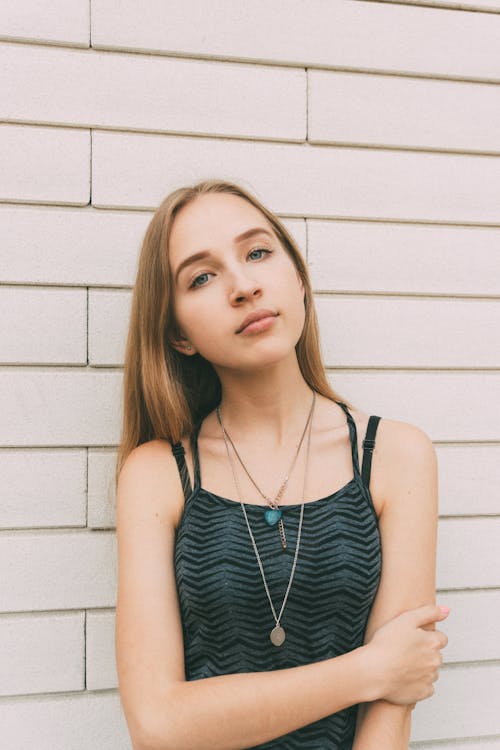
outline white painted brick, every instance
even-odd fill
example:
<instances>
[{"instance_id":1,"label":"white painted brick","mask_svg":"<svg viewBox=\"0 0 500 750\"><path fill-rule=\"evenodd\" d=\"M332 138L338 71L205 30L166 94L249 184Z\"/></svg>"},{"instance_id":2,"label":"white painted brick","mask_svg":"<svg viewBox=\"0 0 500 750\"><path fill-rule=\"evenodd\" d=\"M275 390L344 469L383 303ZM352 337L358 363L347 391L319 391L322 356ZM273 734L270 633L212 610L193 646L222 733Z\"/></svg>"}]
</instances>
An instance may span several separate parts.
<instances>
[{"instance_id":1,"label":"white painted brick","mask_svg":"<svg viewBox=\"0 0 500 750\"><path fill-rule=\"evenodd\" d=\"M500 692L500 667L496 664L443 667L440 671L440 678L435 684L435 694L429 698L418 702L413 712L411 740L416 741L447 739L495 734L500 733L500 713L497 709Z\"/></svg>"},{"instance_id":2,"label":"white painted brick","mask_svg":"<svg viewBox=\"0 0 500 750\"><path fill-rule=\"evenodd\" d=\"M102 211L88 207L75 209L49 206L16 206L5 204L0 206L0 281L4 283L76 284L94 286L133 286L137 262L143 238L152 216L151 212ZM292 234L305 258L306 252L306 232L304 219L281 219Z\"/></svg>"},{"instance_id":3,"label":"white painted brick","mask_svg":"<svg viewBox=\"0 0 500 750\"><path fill-rule=\"evenodd\" d=\"M375 0L378 2L392 3L397 2L398 4L435 7L448 6L452 9L482 11L494 11L500 14L500 9L499 0Z\"/></svg>"},{"instance_id":4,"label":"white painted brick","mask_svg":"<svg viewBox=\"0 0 500 750\"><path fill-rule=\"evenodd\" d=\"M209 61L198 61L139 55L105 53L10 44L0 45L0 67L6 71L7 82L2 104L7 120L94 127L116 127L131 130L144 130L226 135L254 138L271 138L302 141L306 138L306 75L303 69Z\"/></svg>"},{"instance_id":5,"label":"white painted brick","mask_svg":"<svg viewBox=\"0 0 500 750\"><path fill-rule=\"evenodd\" d=\"M446 294L469 294L498 295L500 291L500 256L498 252L500 233L499 228L392 224L388 223L308 220L308 266L313 286L316 290Z\"/></svg>"},{"instance_id":6,"label":"white painted brick","mask_svg":"<svg viewBox=\"0 0 500 750\"><path fill-rule=\"evenodd\" d=\"M172 7L159 0L146 0L139 5L131 0L92 0L92 43L94 47L138 49L188 55L227 57L246 60L300 63L307 66L334 67L372 71L386 71L500 79L500 19L496 15L383 4L376 2L344 2L340 0L312 0L287 4L288 22L283 32L283 4L257 0L236 12L232 0L223 0L209 8L203 0L192 0Z\"/></svg>"},{"instance_id":7,"label":"white painted brick","mask_svg":"<svg viewBox=\"0 0 500 750\"><path fill-rule=\"evenodd\" d=\"M89 290L89 363L93 365L97 364L110 366L123 364L124 359L126 342L130 313L131 295L130 291L120 290L111 291L105 290Z\"/></svg>"},{"instance_id":8,"label":"white painted brick","mask_svg":"<svg viewBox=\"0 0 500 750\"><path fill-rule=\"evenodd\" d=\"M0 248L0 280L5 283L37 283L95 285L133 285L137 260L143 235L152 216L151 212L98 211L91 208L73 208L18 206L4 204L0 209L0 230L2 237Z\"/></svg>"},{"instance_id":9,"label":"white painted brick","mask_svg":"<svg viewBox=\"0 0 500 750\"><path fill-rule=\"evenodd\" d=\"M31 615L0 615L0 660L2 667L0 674L0 695L10 695L80 690L84 689L84 612Z\"/></svg>"},{"instance_id":10,"label":"white painted brick","mask_svg":"<svg viewBox=\"0 0 500 750\"><path fill-rule=\"evenodd\" d=\"M48 444L55 445L68 444L96 446L117 445L119 438L121 394L121 373L115 372L60 370L52 367L50 372L34 368L27 369L0 368L0 446ZM500 405L497 397L500 381L497 373L485 371L455 372L451 373L428 371L351 371L337 370L329 373L332 387L362 410L390 418L411 422L420 426L436 441L497 441L500 421ZM457 408L457 404L466 404L467 408ZM484 410L484 403L489 403L489 409Z\"/></svg>"},{"instance_id":11,"label":"white painted brick","mask_svg":"<svg viewBox=\"0 0 500 750\"><path fill-rule=\"evenodd\" d=\"M309 142L323 142L430 148L448 150L479 151L500 151L500 98L497 85L491 84L423 79L311 70L309 74L308 138Z\"/></svg>"},{"instance_id":12,"label":"white painted brick","mask_svg":"<svg viewBox=\"0 0 500 750\"><path fill-rule=\"evenodd\" d=\"M0 453L0 474L2 478L2 496L0 504L0 527L7 528L66 526L84 526L86 519L86 451L81 449L29 449L25 450L3 449Z\"/></svg>"},{"instance_id":13,"label":"white painted brick","mask_svg":"<svg viewBox=\"0 0 500 750\"><path fill-rule=\"evenodd\" d=\"M5 333L0 340L0 364L20 364L24 363L37 364L87 364L87 293L84 289L38 288L32 287L0 287L0 316Z\"/></svg>"},{"instance_id":14,"label":"white painted brick","mask_svg":"<svg viewBox=\"0 0 500 750\"><path fill-rule=\"evenodd\" d=\"M500 375L492 371L452 372L427 370L404 371L378 370L350 371L339 369L328 372L328 378L333 389L364 412L419 425L435 441L498 441L500 420Z\"/></svg>"},{"instance_id":15,"label":"white painted brick","mask_svg":"<svg viewBox=\"0 0 500 750\"><path fill-rule=\"evenodd\" d=\"M436 600L438 604L444 604L450 607L451 611L446 620L437 624L437 628L447 634L449 640L447 645L442 652L444 663L473 661L494 660L500 660L500 646L498 636L498 623L500 619L500 590L471 590L469 591L447 591L442 593L438 592Z\"/></svg>"},{"instance_id":16,"label":"white painted brick","mask_svg":"<svg viewBox=\"0 0 500 750\"><path fill-rule=\"evenodd\" d=\"M440 514L445 515L474 514L500 514L500 494L498 490L500 486L500 445L436 445L439 468L439 482Z\"/></svg>"},{"instance_id":17,"label":"white painted brick","mask_svg":"<svg viewBox=\"0 0 500 750\"><path fill-rule=\"evenodd\" d=\"M340 147L234 141L158 135L123 134L97 131L93 133L93 174L92 202L98 207L136 207L155 208L170 190L202 178L218 176L235 180L254 191L257 185L260 199L274 211L288 215L420 220L469 223L500 222L500 162L495 157L348 148Z\"/></svg>"},{"instance_id":18,"label":"white painted brick","mask_svg":"<svg viewBox=\"0 0 500 750\"><path fill-rule=\"evenodd\" d=\"M0 567L2 574L0 581L0 610L6 612L49 609L62 609L115 606L116 566L115 532L47 532L43 533L19 532L5 532L0 535Z\"/></svg>"},{"instance_id":19,"label":"white painted brick","mask_svg":"<svg viewBox=\"0 0 500 750\"><path fill-rule=\"evenodd\" d=\"M318 315L323 355L326 366L362 367L497 367L499 354L500 304L490 300L422 299L340 296L336 297L316 296L315 303ZM113 292L94 290L89 294L89 363L96 365L119 365L123 362L130 307L130 294L127 290ZM465 348L463 344L465 320L472 331L481 331L481 337L471 335Z\"/></svg>"},{"instance_id":20,"label":"white painted brick","mask_svg":"<svg viewBox=\"0 0 500 750\"><path fill-rule=\"evenodd\" d=\"M281 221L292 236L296 243L301 254L304 259L307 259L307 236L306 221L302 219L287 219L280 217Z\"/></svg>"},{"instance_id":21,"label":"white painted brick","mask_svg":"<svg viewBox=\"0 0 500 750\"><path fill-rule=\"evenodd\" d=\"M453 740L450 742L427 743L411 742L409 746L410 750L481 750L485 749L490 750L500 750L500 738L494 738L483 737L461 740Z\"/></svg>"},{"instance_id":22,"label":"white painted brick","mask_svg":"<svg viewBox=\"0 0 500 750\"><path fill-rule=\"evenodd\" d=\"M0 605L3 611L21 611L30 609L71 608L115 606L115 532L60 533L50 532L40 534L26 533L5 533L0 536L0 555L4 575L0 583ZM439 519L437 566L437 587L443 589L489 587L499 586L499 572L497 560L498 535L500 530L500 518Z\"/></svg>"},{"instance_id":23,"label":"white painted brick","mask_svg":"<svg viewBox=\"0 0 500 750\"><path fill-rule=\"evenodd\" d=\"M440 299L342 295L335 296L317 295L315 301L318 316L324 360L327 366L370 367L431 367L435 368L496 367L500 366L500 301L444 298ZM464 347L464 320L471 333ZM480 331L480 336L473 334Z\"/></svg>"},{"instance_id":24,"label":"white painted brick","mask_svg":"<svg viewBox=\"0 0 500 750\"><path fill-rule=\"evenodd\" d=\"M71 128L65 129L59 128L12 125L3 124L1 134L2 150L1 157L3 169L0 200L5 200L83 205L90 201L90 135L88 131Z\"/></svg>"},{"instance_id":25,"label":"white painted brick","mask_svg":"<svg viewBox=\"0 0 500 750\"><path fill-rule=\"evenodd\" d=\"M500 537L500 517L485 517L483 518L452 518L440 519L438 527L437 566L437 586L442 589L489 587L500 587L500 567L498 563L498 541Z\"/></svg>"},{"instance_id":26,"label":"white painted brick","mask_svg":"<svg viewBox=\"0 0 500 750\"><path fill-rule=\"evenodd\" d=\"M116 666L114 638L115 618L115 611L107 612L89 612L87 614L86 641L86 671L87 677L86 684L88 690L98 690L118 687L118 680Z\"/></svg>"},{"instance_id":27,"label":"white painted brick","mask_svg":"<svg viewBox=\"0 0 500 750\"><path fill-rule=\"evenodd\" d=\"M117 371L102 371L85 368L9 368L0 369L0 446L67 446L118 445L120 432L122 394L121 389L122 372Z\"/></svg>"},{"instance_id":28,"label":"white painted brick","mask_svg":"<svg viewBox=\"0 0 500 750\"><path fill-rule=\"evenodd\" d=\"M115 490L115 471L117 456L116 450L102 449L90 449L88 455L88 526L92 528L111 528L115 526L116 499Z\"/></svg>"},{"instance_id":29,"label":"white painted brick","mask_svg":"<svg viewBox=\"0 0 500 750\"><path fill-rule=\"evenodd\" d=\"M85 750L132 750L125 719L117 692L99 693L82 692L80 694L26 698L22 699L14 698L0 700L0 724L2 728L2 739L7 742L6 747L10 750Z\"/></svg>"},{"instance_id":30,"label":"white painted brick","mask_svg":"<svg viewBox=\"0 0 500 750\"><path fill-rule=\"evenodd\" d=\"M86 0L52 0L48 3L41 3L36 0L2 0L0 7L0 38L9 38L41 42L60 43L88 47L90 43L90 3Z\"/></svg>"},{"instance_id":31,"label":"white painted brick","mask_svg":"<svg viewBox=\"0 0 500 750\"><path fill-rule=\"evenodd\" d=\"M323 356L326 366L361 367L497 367L499 354L500 304L494 300L427 299L373 296L369 297L316 295L315 304L318 316ZM130 306L130 294L127 290L112 292L97 290L89 294L89 363L95 365L119 365L123 362ZM481 331L481 337L471 336L465 349L463 345L463 323L465 319L473 331ZM341 326L339 321L349 321L349 325Z\"/></svg>"}]
</instances>

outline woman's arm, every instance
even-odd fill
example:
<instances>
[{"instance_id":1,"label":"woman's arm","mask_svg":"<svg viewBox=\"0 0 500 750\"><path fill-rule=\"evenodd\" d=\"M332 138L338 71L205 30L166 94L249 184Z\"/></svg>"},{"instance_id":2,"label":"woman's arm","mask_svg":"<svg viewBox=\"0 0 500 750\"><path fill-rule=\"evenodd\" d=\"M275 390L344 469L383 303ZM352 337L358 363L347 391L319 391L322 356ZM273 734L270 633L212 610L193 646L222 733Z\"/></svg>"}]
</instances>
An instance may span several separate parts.
<instances>
[{"instance_id":1,"label":"woman's arm","mask_svg":"<svg viewBox=\"0 0 500 750\"><path fill-rule=\"evenodd\" d=\"M403 422L383 419L379 424L372 466L374 493L383 493L383 507L379 522L382 544L382 572L379 586L366 628L365 645L380 626L403 611L435 602L435 577L438 515L438 474L436 453L431 440L420 428ZM412 706L395 705L383 699L359 705L357 725L353 750L407 750L410 738ZM436 630L433 624L425 626L425 630Z\"/></svg>"}]
</instances>

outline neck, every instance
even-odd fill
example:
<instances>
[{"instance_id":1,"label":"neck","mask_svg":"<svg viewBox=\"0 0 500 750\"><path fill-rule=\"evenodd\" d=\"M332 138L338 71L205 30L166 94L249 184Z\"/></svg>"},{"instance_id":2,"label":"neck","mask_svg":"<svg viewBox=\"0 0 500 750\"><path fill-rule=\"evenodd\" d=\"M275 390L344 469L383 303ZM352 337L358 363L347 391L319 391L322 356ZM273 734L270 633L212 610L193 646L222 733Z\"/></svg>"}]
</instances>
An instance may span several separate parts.
<instances>
[{"instance_id":1,"label":"neck","mask_svg":"<svg viewBox=\"0 0 500 750\"><path fill-rule=\"evenodd\" d=\"M229 433L234 436L261 437L277 446L283 445L296 436L298 431L302 431L312 403L312 390L304 379L299 367L294 351L289 359L257 371L234 372L218 371L222 386L222 395L220 407L223 422Z\"/></svg>"}]
</instances>

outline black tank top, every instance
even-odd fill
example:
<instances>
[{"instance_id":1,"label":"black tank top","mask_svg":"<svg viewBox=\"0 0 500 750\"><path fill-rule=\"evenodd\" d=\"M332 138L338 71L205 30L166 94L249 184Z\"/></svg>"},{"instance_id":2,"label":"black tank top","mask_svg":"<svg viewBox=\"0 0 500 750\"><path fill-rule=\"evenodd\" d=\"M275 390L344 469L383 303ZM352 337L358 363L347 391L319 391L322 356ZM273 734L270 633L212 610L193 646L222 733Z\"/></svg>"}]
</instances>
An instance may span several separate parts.
<instances>
[{"instance_id":1,"label":"black tank top","mask_svg":"<svg viewBox=\"0 0 500 750\"><path fill-rule=\"evenodd\" d=\"M269 635L275 623L240 502L216 495L201 487L197 438L202 419L196 423L191 439L194 468L194 486L192 491L181 442L172 447L178 464L185 495L184 511L176 532L174 560L183 631L186 681L224 674L275 670L298 666L338 656L363 645L366 624L379 583L381 571L381 544L377 517L369 490L369 480L374 439L380 416L370 416L363 445L363 468L359 470L356 425L346 405L337 401L345 412L349 428L354 476L347 484L329 496L305 503L299 552L294 576L281 621L287 637L281 646L272 645ZM268 525L262 517L266 506L246 503L245 507L261 560L275 612L279 615L289 579L294 556L301 504L281 506L288 549L283 552L277 527ZM250 749L257 750L351 750L354 738L357 704Z\"/></svg>"}]
</instances>

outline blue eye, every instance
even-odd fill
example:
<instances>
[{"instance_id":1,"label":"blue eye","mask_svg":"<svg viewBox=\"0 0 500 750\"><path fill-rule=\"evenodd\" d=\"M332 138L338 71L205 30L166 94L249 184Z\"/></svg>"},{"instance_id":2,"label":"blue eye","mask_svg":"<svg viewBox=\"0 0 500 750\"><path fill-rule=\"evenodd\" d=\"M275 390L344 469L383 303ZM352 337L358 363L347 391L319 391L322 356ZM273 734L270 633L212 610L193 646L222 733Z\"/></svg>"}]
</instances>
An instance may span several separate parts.
<instances>
[{"instance_id":1,"label":"blue eye","mask_svg":"<svg viewBox=\"0 0 500 750\"><path fill-rule=\"evenodd\" d=\"M265 248L256 248L252 250L251 250L249 254L249 255L253 255L251 254L257 252L262 252L266 254L271 254L272 251Z\"/></svg>"},{"instance_id":2,"label":"blue eye","mask_svg":"<svg viewBox=\"0 0 500 750\"><path fill-rule=\"evenodd\" d=\"M209 272L205 272L195 277L189 285L188 289L195 289L200 287L206 285L206 281L204 282L198 283L199 280L212 274ZM254 248L249 252L247 257L249 257L254 253L263 253L267 255L272 254L272 250L265 248ZM255 260L261 260L263 256L262 255L256 258L252 258Z\"/></svg>"},{"instance_id":3,"label":"blue eye","mask_svg":"<svg viewBox=\"0 0 500 750\"><path fill-rule=\"evenodd\" d=\"M208 273L203 273L193 279L193 281L189 286L189 288L195 288L201 286L205 285L203 284L197 284L196 282L200 279L209 275Z\"/></svg>"}]
</instances>

